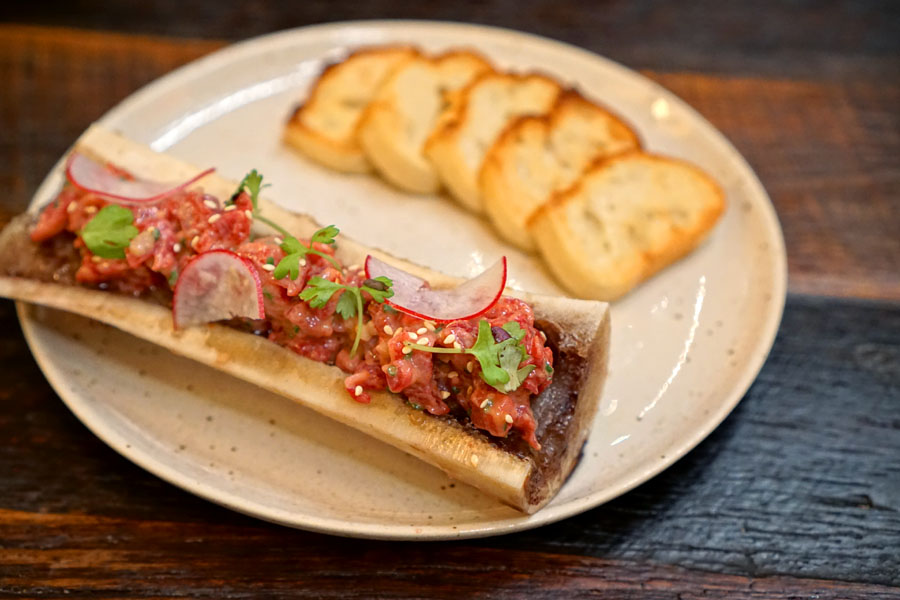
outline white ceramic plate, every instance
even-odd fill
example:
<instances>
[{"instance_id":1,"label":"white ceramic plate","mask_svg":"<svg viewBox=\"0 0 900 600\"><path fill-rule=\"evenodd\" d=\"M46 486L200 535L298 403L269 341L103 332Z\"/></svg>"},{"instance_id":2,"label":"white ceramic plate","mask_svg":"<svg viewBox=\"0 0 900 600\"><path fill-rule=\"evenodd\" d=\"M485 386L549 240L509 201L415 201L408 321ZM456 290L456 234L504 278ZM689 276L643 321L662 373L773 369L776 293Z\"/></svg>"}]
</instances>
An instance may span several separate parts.
<instances>
[{"instance_id":1,"label":"white ceramic plate","mask_svg":"<svg viewBox=\"0 0 900 600\"><path fill-rule=\"evenodd\" d=\"M504 253L509 256L513 285L536 291L559 292L539 263L499 242L488 226L443 199L402 195L373 177L336 175L305 160L280 144L281 125L323 66L358 45L407 42L432 50L463 46L475 47L503 67L545 71L603 102L634 124L648 149L694 161L720 181L727 193L728 211L706 244L614 305L611 371L599 414L580 465L552 503L534 516L523 516L414 459L268 393L181 359L105 326L69 315L20 306L23 327L34 354L58 394L91 430L126 457L173 484L238 511L292 526L350 536L404 539L435 539L492 535L550 523L601 504L659 473L706 437L736 405L760 369L776 333L785 297L786 263L782 236L772 205L754 173L729 142L704 119L665 89L628 69L580 49L538 37L493 28L422 22L362 22L310 27L257 38L209 55L150 84L107 113L100 122L133 138L239 180L249 168L259 167L273 184L268 196L287 207L312 214L322 223L337 223L347 235L457 276L475 273ZM35 202L46 202L60 186L59 164L36 194Z\"/></svg>"}]
</instances>

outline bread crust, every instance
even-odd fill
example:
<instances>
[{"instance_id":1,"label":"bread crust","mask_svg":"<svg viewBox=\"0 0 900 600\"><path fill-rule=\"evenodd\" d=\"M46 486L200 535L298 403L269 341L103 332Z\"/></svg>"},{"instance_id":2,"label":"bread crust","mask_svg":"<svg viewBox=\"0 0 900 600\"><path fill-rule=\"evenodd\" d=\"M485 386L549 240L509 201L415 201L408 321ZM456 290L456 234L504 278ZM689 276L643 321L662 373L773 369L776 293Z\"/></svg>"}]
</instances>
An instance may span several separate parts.
<instances>
[{"instance_id":1,"label":"bread crust","mask_svg":"<svg viewBox=\"0 0 900 600\"><path fill-rule=\"evenodd\" d=\"M403 450L525 512L534 512L553 497L575 464L597 408L606 374L609 342L609 307L602 303L508 292L529 302L559 358L553 384L535 400L539 423L538 440L547 447L543 454L494 438L450 418L434 417L412 409L401 397L387 392L372 393L372 404L362 405L348 397L342 384L344 374L336 367L308 360L265 339L215 323L174 332L170 310L152 302L90 289L31 279L9 271L0 261L0 296L46 305L96 319L286 397ZM142 177L172 181L200 170L149 149L95 126L82 136L75 148L95 158L116 164ZM436 288L455 284L457 280L342 238L336 253L341 260L359 263L369 253L431 281ZM305 238L319 227L312 218L287 212L260 198L263 213ZM31 216L24 216L0 232L0 256L15 243L21 243ZM237 184L212 174L200 183L207 193L227 198ZM541 423L539 411L559 400L566 411L549 412ZM549 428L557 415L562 428Z\"/></svg>"},{"instance_id":2,"label":"bread crust","mask_svg":"<svg viewBox=\"0 0 900 600\"><path fill-rule=\"evenodd\" d=\"M398 65L419 55L418 49L407 46L377 46L360 48L351 53L344 60L325 67L310 91L307 100L293 111L284 129L284 141L313 160L338 171L352 173L366 173L372 171L372 166L359 144L357 135L359 120L365 108L381 82ZM331 117L322 123L313 122L325 113L339 115L346 123L335 127L339 132L327 131L325 125ZM342 83L339 78L355 68L360 69L363 81L337 89ZM374 77L367 73L376 71L371 64L367 70L360 67L364 60L370 63L377 61L380 68Z\"/></svg>"},{"instance_id":3,"label":"bread crust","mask_svg":"<svg viewBox=\"0 0 900 600\"><path fill-rule=\"evenodd\" d=\"M493 71L483 73L455 95L451 104L425 144L425 154L434 165L441 179L456 200L466 208L476 213L484 212L478 182L478 175L486 152L508 123L518 116L524 114L542 114L548 110L562 91L562 86L551 77L537 73L503 73ZM540 83L545 86L534 103L534 108L528 110L517 108L511 111L508 117L501 115L501 124L496 129L492 126L485 128L475 122L481 115L476 114L472 104L477 94L488 86L497 82L524 85ZM468 151L475 155L476 164L470 165L462 146L469 146ZM483 149L479 147L482 141L475 139L477 130L479 136L486 136Z\"/></svg>"},{"instance_id":4,"label":"bread crust","mask_svg":"<svg viewBox=\"0 0 900 600\"><path fill-rule=\"evenodd\" d=\"M587 168L583 176L570 188L556 193L528 219L527 225L551 271L571 291L579 297L610 301L620 298L641 282L689 253L703 241L725 210L725 194L719 184L697 166L682 160L635 150L614 156L600 158ZM586 252L578 236L572 234L570 218L566 213L567 205L580 200L594 177L617 165L631 161L642 161L649 168L654 165L675 166L693 174L699 184L707 189L709 201L698 211L693 227L685 228L670 223L671 235L658 247L641 249L616 264L614 269L608 269L599 274L595 267L598 257Z\"/></svg>"},{"instance_id":5,"label":"bread crust","mask_svg":"<svg viewBox=\"0 0 900 600\"><path fill-rule=\"evenodd\" d=\"M638 135L623 119L604 107L587 99L574 89L568 89L561 94L551 110L545 115L526 115L513 120L502 132L486 155L478 177L486 214L502 238L525 251L536 252L537 247L526 225L531 214L555 192L571 185L587 166L598 159L642 147ZM571 140L557 139L569 134L564 129L568 118L584 126ZM523 161L540 173L522 173Z\"/></svg>"},{"instance_id":6,"label":"bread crust","mask_svg":"<svg viewBox=\"0 0 900 600\"><path fill-rule=\"evenodd\" d=\"M439 119L446 94L452 93L480 74L492 68L488 60L474 51L460 49L447 51L436 57L421 56L406 62L394 70L382 84L378 92L363 114L358 127L358 138L369 160L384 179L404 191L421 194L433 194L439 191L441 182L435 169L423 153L425 141ZM417 79L411 90L411 78Z\"/></svg>"}]
</instances>

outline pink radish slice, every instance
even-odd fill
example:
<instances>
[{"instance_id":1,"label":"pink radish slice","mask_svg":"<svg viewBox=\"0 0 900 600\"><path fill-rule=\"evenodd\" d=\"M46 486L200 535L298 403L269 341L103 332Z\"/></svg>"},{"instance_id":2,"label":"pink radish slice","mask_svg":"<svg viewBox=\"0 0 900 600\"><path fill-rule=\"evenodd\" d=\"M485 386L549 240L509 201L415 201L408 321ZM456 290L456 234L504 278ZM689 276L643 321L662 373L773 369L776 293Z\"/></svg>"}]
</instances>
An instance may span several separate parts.
<instances>
[{"instance_id":1,"label":"pink radish slice","mask_svg":"<svg viewBox=\"0 0 900 600\"><path fill-rule=\"evenodd\" d=\"M214 171L214 168L207 169L181 184L150 181L139 179L125 179L93 160L77 152L73 152L67 161L66 174L69 181L83 190L101 195L122 204L129 205L152 204L192 184Z\"/></svg>"},{"instance_id":2,"label":"pink radish slice","mask_svg":"<svg viewBox=\"0 0 900 600\"><path fill-rule=\"evenodd\" d=\"M198 255L189 262L179 277L174 290L173 313L175 328L240 317L255 319L265 318L262 288L257 270L250 261L228 250L213 250Z\"/></svg>"},{"instance_id":3,"label":"pink radish slice","mask_svg":"<svg viewBox=\"0 0 900 600\"><path fill-rule=\"evenodd\" d=\"M393 283L394 296L386 300L387 304L399 310L416 317L442 322L470 319L481 315L498 301L506 284L507 272L507 262L505 256L477 276L464 282L455 288L437 290L431 289L426 281L369 255L365 264L367 278L388 277Z\"/></svg>"}]
</instances>

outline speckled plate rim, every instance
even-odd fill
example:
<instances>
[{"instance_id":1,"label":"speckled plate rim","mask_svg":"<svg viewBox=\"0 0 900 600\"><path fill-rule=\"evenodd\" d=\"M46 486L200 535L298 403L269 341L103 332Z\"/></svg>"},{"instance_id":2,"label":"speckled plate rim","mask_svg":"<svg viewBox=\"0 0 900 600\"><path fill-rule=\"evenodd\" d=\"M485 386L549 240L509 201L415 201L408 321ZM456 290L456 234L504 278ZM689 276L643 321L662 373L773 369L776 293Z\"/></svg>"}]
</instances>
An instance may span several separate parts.
<instances>
[{"instance_id":1,"label":"speckled plate rim","mask_svg":"<svg viewBox=\"0 0 900 600\"><path fill-rule=\"evenodd\" d=\"M502 38L524 44L543 46L548 51L569 53L598 63L625 76L637 78L654 87L660 96L687 113L693 121L702 126L710 140L733 165L755 205L762 212L767 240L771 248L771 302L755 345L747 353L749 357L715 411L711 411L701 425L688 432L658 460L618 480L617 484L559 505L552 504L535 514L514 520L488 521L478 525L455 528L423 525L421 532L412 533L409 527L349 521L262 507L244 498L191 478L130 446L128 440L101 419L96 419L85 400L67 387L65 375L37 341L36 324L27 316L27 305L17 302L17 310L25 337L39 365L53 388L79 420L108 445L135 464L172 484L229 509L271 522L318 532L351 537L419 541L484 537L529 529L555 522L598 506L632 489L663 471L699 444L731 413L755 379L763 365L773 344L781 321L787 291L787 260L782 231L772 203L756 174L732 144L708 121L674 94L636 72L610 60L575 46L535 35L482 25L406 20L379 20L342 22L297 28L253 38L221 49L179 68L136 91L105 114L98 122L113 127L139 105L162 89L177 86L201 73L226 65L254 46L263 44L275 47L295 42L296 38L309 33L332 34L343 28L367 28L391 30L399 35L413 28L419 33L430 28ZM42 197L61 180L64 157L60 157L35 194L35 198Z\"/></svg>"}]
</instances>

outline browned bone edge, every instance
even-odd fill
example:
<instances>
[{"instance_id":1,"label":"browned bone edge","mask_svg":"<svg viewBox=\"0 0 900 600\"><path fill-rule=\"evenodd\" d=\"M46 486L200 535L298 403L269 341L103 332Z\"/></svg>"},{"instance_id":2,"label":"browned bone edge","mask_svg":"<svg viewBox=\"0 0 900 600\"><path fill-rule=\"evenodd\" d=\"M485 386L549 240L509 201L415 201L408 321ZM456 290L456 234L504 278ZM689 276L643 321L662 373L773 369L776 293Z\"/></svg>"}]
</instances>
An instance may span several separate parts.
<instances>
[{"instance_id":1,"label":"browned bone edge","mask_svg":"<svg viewBox=\"0 0 900 600\"><path fill-rule=\"evenodd\" d=\"M204 363L291 399L340 422L363 431L421 459L525 512L533 512L550 500L574 464L596 410L605 376L608 353L609 321L607 304L510 292L531 302L537 319L546 319L558 325L572 344L588 342L587 369L574 419L585 424L570 441L558 473L537 496L528 484L535 468L533 462L499 450L482 436L473 436L453 421L428 418L387 392L374 393L371 404L364 405L350 399L342 387L342 377L330 366L304 358L265 339L216 324L173 332L170 310L141 300L78 287L70 287L61 295L57 284L0 276L0 295L72 312L101 321L163 347L176 354ZM98 126L92 126L76 144L76 148L102 161L112 162L146 178L167 181L187 179L200 170L167 155L161 155ZM361 263L369 253L442 286L453 284L457 280L342 238L337 254L343 261ZM308 237L320 226L309 217L288 212L260 198L262 213L302 237ZM214 175L204 178L201 184L208 193L227 199L237 187L235 183Z\"/></svg>"}]
</instances>

